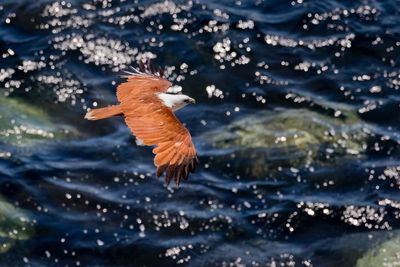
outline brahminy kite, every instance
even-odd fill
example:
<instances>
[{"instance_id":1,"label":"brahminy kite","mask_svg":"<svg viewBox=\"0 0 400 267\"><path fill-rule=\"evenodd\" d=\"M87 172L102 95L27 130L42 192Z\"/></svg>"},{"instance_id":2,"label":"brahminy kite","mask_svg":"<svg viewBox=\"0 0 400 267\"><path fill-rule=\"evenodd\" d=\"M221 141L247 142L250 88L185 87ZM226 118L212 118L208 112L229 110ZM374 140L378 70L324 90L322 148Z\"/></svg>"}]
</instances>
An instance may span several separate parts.
<instances>
[{"instance_id":1,"label":"brahminy kite","mask_svg":"<svg viewBox=\"0 0 400 267\"><path fill-rule=\"evenodd\" d=\"M173 178L178 186L182 180L187 180L189 173L193 173L198 163L196 150L189 132L176 117L174 112L191 103L195 103L195 100L187 95L170 93L168 89L172 88L172 83L165 78L162 70L147 64L140 62L139 66L139 70L135 69L126 76L127 81L121 84L117 88L117 98L120 104L102 108L92 109L85 115L85 119L92 120L96 120L108 118L114 116L123 115L126 123L138 140L145 145L150 146L154 146L153 153L155 154L154 163L157 168L156 173L158 177L165 173L165 182L167 186Z\"/></svg>"}]
</instances>

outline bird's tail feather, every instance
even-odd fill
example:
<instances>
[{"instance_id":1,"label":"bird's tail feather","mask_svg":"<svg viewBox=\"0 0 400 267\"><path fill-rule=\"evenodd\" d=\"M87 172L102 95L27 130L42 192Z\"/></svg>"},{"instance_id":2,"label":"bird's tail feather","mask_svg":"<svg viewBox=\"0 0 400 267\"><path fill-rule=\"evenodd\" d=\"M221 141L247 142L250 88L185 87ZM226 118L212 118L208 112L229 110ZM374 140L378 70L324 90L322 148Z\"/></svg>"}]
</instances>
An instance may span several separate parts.
<instances>
[{"instance_id":1,"label":"bird's tail feather","mask_svg":"<svg viewBox=\"0 0 400 267\"><path fill-rule=\"evenodd\" d=\"M94 109L86 113L85 117L84 118L88 120L98 120L108 118L114 116L120 115L122 114L122 110L120 106L118 105L113 105L115 106L111 106L103 108Z\"/></svg>"}]
</instances>

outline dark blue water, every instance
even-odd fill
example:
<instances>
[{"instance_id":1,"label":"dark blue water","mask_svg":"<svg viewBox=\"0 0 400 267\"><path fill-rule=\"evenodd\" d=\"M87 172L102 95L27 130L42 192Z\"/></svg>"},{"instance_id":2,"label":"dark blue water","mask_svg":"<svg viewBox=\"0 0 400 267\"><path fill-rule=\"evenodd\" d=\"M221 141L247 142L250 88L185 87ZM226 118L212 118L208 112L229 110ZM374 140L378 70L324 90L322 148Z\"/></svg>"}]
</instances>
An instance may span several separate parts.
<instances>
[{"instance_id":1,"label":"dark blue water","mask_svg":"<svg viewBox=\"0 0 400 267\"><path fill-rule=\"evenodd\" d=\"M230 1L220 0L176 1L70 0L60 2L45 0L1 0L0 9L0 266L366 266L365 255L386 242L397 238L400 226L400 68L400 2L395 0L335 1L298 0L294 1ZM183 92L195 98L197 103L178 112L178 116L190 130L198 149L200 168L180 188L164 187L162 179L155 177L151 149L138 146L121 118L92 122L82 120L87 109L116 103L115 89L124 71L140 60L149 58L165 68L170 80L183 87Z\"/></svg>"}]
</instances>

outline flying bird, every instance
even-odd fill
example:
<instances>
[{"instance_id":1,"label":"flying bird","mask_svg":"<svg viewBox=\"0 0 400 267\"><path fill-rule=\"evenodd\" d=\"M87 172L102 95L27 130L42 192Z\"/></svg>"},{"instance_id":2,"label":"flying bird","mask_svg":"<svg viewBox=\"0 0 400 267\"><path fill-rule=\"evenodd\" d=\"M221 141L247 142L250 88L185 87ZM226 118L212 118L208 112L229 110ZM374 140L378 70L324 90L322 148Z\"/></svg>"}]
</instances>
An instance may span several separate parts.
<instances>
[{"instance_id":1,"label":"flying bird","mask_svg":"<svg viewBox=\"0 0 400 267\"><path fill-rule=\"evenodd\" d=\"M196 150L189 132L173 113L191 103L195 103L195 100L187 95L170 93L169 90L173 86L171 82L166 79L162 70L150 65L150 62L144 63L140 61L138 70L133 68L133 72L127 72L126 81L120 84L117 88L117 98L120 104L101 108L93 109L86 113L85 119L92 120L98 120L120 115L124 116L125 122L140 143L149 146L154 146L153 153L155 154L154 163L157 168L157 178L165 173L165 184L168 185L171 180L175 180L177 187L182 180L187 180L189 173L193 173L198 164L198 160Z\"/></svg>"}]
</instances>

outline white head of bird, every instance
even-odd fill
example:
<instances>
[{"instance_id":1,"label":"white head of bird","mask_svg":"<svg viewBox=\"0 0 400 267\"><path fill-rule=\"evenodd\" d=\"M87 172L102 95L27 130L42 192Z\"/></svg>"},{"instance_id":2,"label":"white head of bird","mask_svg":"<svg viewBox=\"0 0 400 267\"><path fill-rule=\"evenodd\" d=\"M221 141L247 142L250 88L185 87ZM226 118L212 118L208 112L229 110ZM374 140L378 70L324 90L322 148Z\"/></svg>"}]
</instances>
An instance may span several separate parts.
<instances>
[{"instance_id":1,"label":"white head of bird","mask_svg":"<svg viewBox=\"0 0 400 267\"><path fill-rule=\"evenodd\" d=\"M176 111L184 107L189 104L195 104L196 102L194 99L186 95L182 94L181 94L159 93L158 96L166 106L170 108L174 111Z\"/></svg>"}]
</instances>

